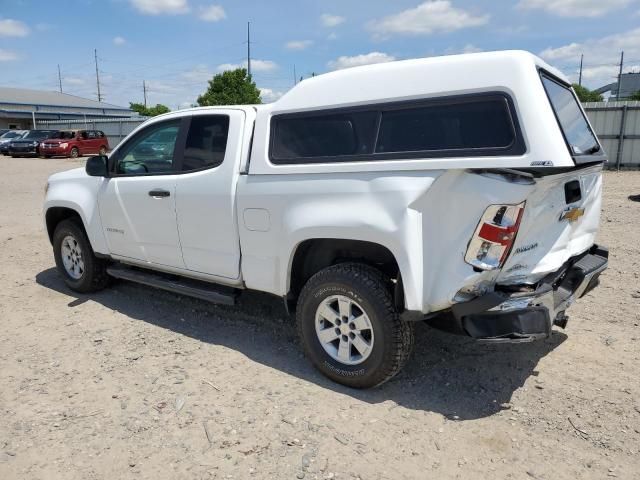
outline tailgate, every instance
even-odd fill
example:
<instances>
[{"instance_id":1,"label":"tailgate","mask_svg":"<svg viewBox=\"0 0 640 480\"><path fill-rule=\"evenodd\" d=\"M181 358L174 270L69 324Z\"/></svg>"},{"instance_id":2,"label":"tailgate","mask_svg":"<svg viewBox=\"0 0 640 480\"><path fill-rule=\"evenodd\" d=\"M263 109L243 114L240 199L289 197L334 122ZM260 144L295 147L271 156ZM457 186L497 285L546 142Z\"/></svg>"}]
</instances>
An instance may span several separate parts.
<instances>
[{"instance_id":1,"label":"tailgate","mask_svg":"<svg viewBox=\"0 0 640 480\"><path fill-rule=\"evenodd\" d=\"M497 283L506 284L535 283L547 274L556 271L570 258L587 250L594 244L599 225L601 206L602 180L602 164L596 166L555 175L546 176L536 180L535 188L526 200L525 211L510 255L497 279Z\"/></svg>"}]
</instances>

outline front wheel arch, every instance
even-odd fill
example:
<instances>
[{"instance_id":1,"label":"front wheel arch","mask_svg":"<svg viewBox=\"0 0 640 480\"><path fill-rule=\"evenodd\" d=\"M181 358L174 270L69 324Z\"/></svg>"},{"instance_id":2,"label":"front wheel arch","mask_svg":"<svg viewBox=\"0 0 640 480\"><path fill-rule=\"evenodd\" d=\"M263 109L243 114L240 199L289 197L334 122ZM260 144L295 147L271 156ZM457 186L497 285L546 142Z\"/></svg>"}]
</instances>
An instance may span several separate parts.
<instances>
[{"instance_id":1,"label":"front wheel arch","mask_svg":"<svg viewBox=\"0 0 640 480\"><path fill-rule=\"evenodd\" d=\"M64 220L69 219L75 219L84 229L86 233L87 230L81 216L76 210L66 207L50 207L45 214L45 222L50 243L53 243L53 235L58 224Z\"/></svg>"}]
</instances>

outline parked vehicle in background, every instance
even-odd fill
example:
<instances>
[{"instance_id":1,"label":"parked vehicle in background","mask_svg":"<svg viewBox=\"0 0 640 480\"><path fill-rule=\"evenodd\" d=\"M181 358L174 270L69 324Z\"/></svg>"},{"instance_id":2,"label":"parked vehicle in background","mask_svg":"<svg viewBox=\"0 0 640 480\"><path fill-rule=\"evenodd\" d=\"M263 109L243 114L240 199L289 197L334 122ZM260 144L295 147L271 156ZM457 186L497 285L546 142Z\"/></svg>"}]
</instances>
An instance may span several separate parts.
<instances>
[{"instance_id":1,"label":"parked vehicle in background","mask_svg":"<svg viewBox=\"0 0 640 480\"><path fill-rule=\"evenodd\" d=\"M302 345L310 361L327 377L351 387L364 388L381 384L398 373L412 351L414 321L438 318L449 328L479 340L495 342L527 342L550 337L553 326L566 327L568 306L598 285L598 276L607 266L608 250L595 244L601 210L602 170L606 157L566 77L535 56L525 52L492 52L402 61L346 69L304 80L273 104L198 108L157 116L138 127L108 156L91 157L84 168L52 175L47 185L44 207L46 226L58 270L68 287L83 293L105 288L111 276L230 305L245 288L279 295L296 318Z\"/></svg>"},{"instance_id":2,"label":"parked vehicle in background","mask_svg":"<svg viewBox=\"0 0 640 480\"><path fill-rule=\"evenodd\" d=\"M39 156L41 152L41 142L47 139L54 138L59 134L59 130L29 130L22 138L13 140L9 144L7 153L13 157Z\"/></svg>"},{"instance_id":3,"label":"parked vehicle in background","mask_svg":"<svg viewBox=\"0 0 640 480\"><path fill-rule=\"evenodd\" d=\"M59 139L50 139L43 142L41 148L41 154L46 158L50 158L56 156L62 156L76 158L83 155L98 154L104 155L110 149L107 136L102 131L96 130L63 130Z\"/></svg>"},{"instance_id":4,"label":"parked vehicle in background","mask_svg":"<svg viewBox=\"0 0 640 480\"><path fill-rule=\"evenodd\" d=\"M21 138L28 133L28 130L9 130L0 136L0 154L4 154L4 155L8 154L9 143L14 140L20 139Z\"/></svg>"},{"instance_id":5,"label":"parked vehicle in background","mask_svg":"<svg viewBox=\"0 0 640 480\"><path fill-rule=\"evenodd\" d=\"M9 129L0 129L0 137L5 133L11 130Z\"/></svg>"}]
</instances>

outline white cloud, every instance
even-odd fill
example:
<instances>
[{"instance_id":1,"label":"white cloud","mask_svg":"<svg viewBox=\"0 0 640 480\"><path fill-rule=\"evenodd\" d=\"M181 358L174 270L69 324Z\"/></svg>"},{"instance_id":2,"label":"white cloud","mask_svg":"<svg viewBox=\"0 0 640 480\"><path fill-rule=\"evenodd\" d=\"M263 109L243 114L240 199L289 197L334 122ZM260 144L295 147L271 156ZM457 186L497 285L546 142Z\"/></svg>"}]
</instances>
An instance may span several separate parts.
<instances>
[{"instance_id":1,"label":"white cloud","mask_svg":"<svg viewBox=\"0 0 640 480\"><path fill-rule=\"evenodd\" d=\"M0 62L4 62L17 60L20 57L14 52L13 52L0 48Z\"/></svg>"},{"instance_id":2,"label":"white cloud","mask_svg":"<svg viewBox=\"0 0 640 480\"><path fill-rule=\"evenodd\" d=\"M151 15L170 14L181 14L188 13L190 10L187 0L130 0L131 4L142 13Z\"/></svg>"},{"instance_id":3,"label":"white cloud","mask_svg":"<svg viewBox=\"0 0 640 480\"><path fill-rule=\"evenodd\" d=\"M209 70L207 66L203 64L200 64L195 66L192 70L185 72L181 74L182 78L183 78L192 82L205 82L211 79L215 74L214 72Z\"/></svg>"},{"instance_id":4,"label":"white cloud","mask_svg":"<svg viewBox=\"0 0 640 480\"><path fill-rule=\"evenodd\" d=\"M581 53L584 55L583 79L588 80L592 89L614 81L619 69L618 65L621 50L625 52L625 58L636 60L640 58L640 27L636 29L607 36L597 39L590 39L580 43L575 42L560 47L548 48L540 52L540 56L561 69L575 81L578 76L578 67ZM633 67L627 64L625 71Z\"/></svg>"},{"instance_id":5,"label":"white cloud","mask_svg":"<svg viewBox=\"0 0 640 480\"><path fill-rule=\"evenodd\" d=\"M450 0L436 0L425 2L417 6L369 23L368 27L377 38L384 38L394 34L405 35L426 35L450 32L466 28L484 25L489 21L490 15L486 14L480 15L475 15L465 10L454 7Z\"/></svg>"},{"instance_id":6,"label":"white cloud","mask_svg":"<svg viewBox=\"0 0 640 480\"><path fill-rule=\"evenodd\" d=\"M263 103L270 103L275 101L279 99L285 93L280 91L276 91L272 89L266 88L260 88L261 100L262 98Z\"/></svg>"},{"instance_id":7,"label":"white cloud","mask_svg":"<svg viewBox=\"0 0 640 480\"><path fill-rule=\"evenodd\" d=\"M274 70L278 68L278 65L274 62L269 60L251 59L251 66L252 72L265 72ZM225 63L225 64L218 65L217 70L220 71L233 70L239 68L247 68L247 61L245 61L240 64Z\"/></svg>"},{"instance_id":8,"label":"white cloud","mask_svg":"<svg viewBox=\"0 0 640 480\"><path fill-rule=\"evenodd\" d=\"M226 18L226 13L223 7L219 5L213 5L200 7L199 12L199 18L204 21L213 22L217 22Z\"/></svg>"},{"instance_id":9,"label":"white cloud","mask_svg":"<svg viewBox=\"0 0 640 480\"><path fill-rule=\"evenodd\" d=\"M475 53L484 52L483 48L477 47L472 43L467 43L465 46L460 49L457 53Z\"/></svg>"},{"instance_id":10,"label":"white cloud","mask_svg":"<svg viewBox=\"0 0 640 480\"><path fill-rule=\"evenodd\" d=\"M337 59L329 62L327 64L330 69L335 70L371 64L382 63L389 62L395 60L395 57L381 52L369 52L371 53L352 56L341 56Z\"/></svg>"},{"instance_id":11,"label":"white cloud","mask_svg":"<svg viewBox=\"0 0 640 480\"><path fill-rule=\"evenodd\" d=\"M328 40L335 40L339 37L338 36L335 32L331 32L327 37Z\"/></svg>"},{"instance_id":12,"label":"white cloud","mask_svg":"<svg viewBox=\"0 0 640 480\"><path fill-rule=\"evenodd\" d=\"M325 27L334 27L345 22L346 19L342 16L329 14L322 14L320 17L321 24Z\"/></svg>"},{"instance_id":13,"label":"white cloud","mask_svg":"<svg viewBox=\"0 0 640 480\"><path fill-rule=\"evenodd\" d=\"M69 77L65 76L64 78L63 76L63 81L65 84L77 86L84 85L86 83L84 79L79 77Z\"/></svg>"},{"instance_id":14,"label":"white cloud","mask_svg":"<svg viewBox=\"0 0 640 480\"><path fill-rule=\"evenodd\" d=\"M313 41L309 40L293 40L286 43L285 47L290 50L303 50L307 48L313 44Z\"/></svg>"},{"instance_id":15,"label":"white cloud","mask_svg":"<svg viewBox=\"0 0 640 480\"><path fill-rule=\"evenodd\" d=\"M119 36L117 36L113 38L113 44L117 46L121 46L125 44L126 42L126 41L123 37Z\"/></svg>"},{"instance_id":16,"label":"white cloud","mask_svg":"<svg viewBox=\"0 0 640 480\"><path fill-rule=\"evenodd\" d=\"M550 14L565 17L597 17L602 16L614 10L625 7L635 0L522 0L518 3L518 7L524 9L540 9Z\"/></svg>"},{"instance_id":17,"label":"white cloud","mask_svg":"<svg viewBox=\"0 0 640 480\"><path fill-rule=\"evenodd\" d=\"M21 21L10 19L0 19L0 36L4 36L23 37L27 36L30 32L29 27Z\"/></svg>"}]
</instances>

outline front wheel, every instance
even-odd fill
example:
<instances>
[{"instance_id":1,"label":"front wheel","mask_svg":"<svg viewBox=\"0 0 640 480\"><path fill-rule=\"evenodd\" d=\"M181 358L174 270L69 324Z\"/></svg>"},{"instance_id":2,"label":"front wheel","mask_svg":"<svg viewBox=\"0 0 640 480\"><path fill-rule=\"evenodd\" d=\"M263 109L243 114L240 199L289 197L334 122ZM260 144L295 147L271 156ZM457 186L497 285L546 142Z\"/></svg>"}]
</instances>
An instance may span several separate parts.
<instances>
[{"instance_id":1,"label":"front wheel","mask_svg":"<svg viewBox=\"0 0 640 480\"><path fill-rule=\"evenodd\" d=\"M70 152L71 159L72 158L78 158L79 154L79 149L75 147L73 147Z\"/></svg>"},{"instance_id":2,"label":"front wheel","mask_svg":"<svg viewBox=\"0 0 640 480\"><path fill-rule=\"evenodd\" d=\"M402 368L410 354L413 344L413 325L401 320L395 308L388 282L378 270L363 264L345 263L326 268L312 277L304 287L298 300L297 313L298 329L305 352L315 367L332 380L347 386L357 388L367 388L379 385L394 377Z\"/></svg>"},{"instance_id":3,"label":"front wheel","mask_svg":"<svg viewBox=\"0 0 640 480\"><path fill-rule=\"evenodd\" d=\"M84 230L77 220L68 219L59 223L54 231L53 240L54 255L57 268L68 287L77 292L86 293L100 290L108 285L109 277L106 271L107 262L96 257Z\"/></svg>"}]
</instances>

